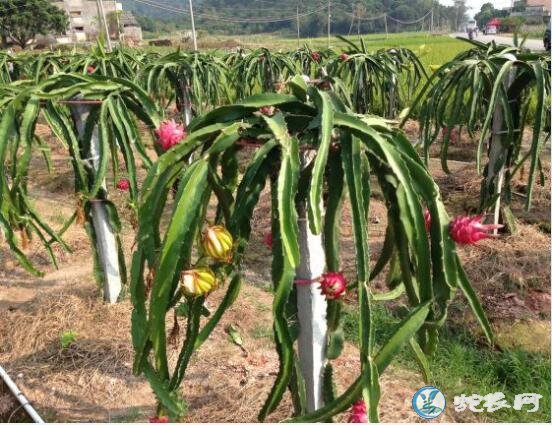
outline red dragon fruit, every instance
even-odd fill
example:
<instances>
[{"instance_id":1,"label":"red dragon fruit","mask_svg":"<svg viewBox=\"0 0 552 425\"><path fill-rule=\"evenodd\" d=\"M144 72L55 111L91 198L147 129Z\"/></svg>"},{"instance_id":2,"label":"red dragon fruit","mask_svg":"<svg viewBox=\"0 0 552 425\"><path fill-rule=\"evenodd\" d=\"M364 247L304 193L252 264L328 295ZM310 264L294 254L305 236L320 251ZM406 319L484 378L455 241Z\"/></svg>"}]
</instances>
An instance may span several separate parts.
<instances>
[{"instance_id":1,"label":"red dragon fruit","mask_svg":"<svg viewBox=\"0 0 552 425\"><path fill-rule=\"evenodd\" d=\"M347 284L346 280L342 273L338 272L328 272L323 274L320 280L321 291L328 299L333 300L337 300L345 293Z\"/></svg>"},{"instance_id":2,"label":"red dragon fruit","mask_svg":"<svg viewBox=\"0 0 552 425\"><path fill-rule=\"evenodd\" d=\"M275 110L274 106L264 106L260 108L259 107L259 111L262 115L271 116L274 114Z\"/></svg>"},{"instance_id":3,"label":"red dragon fruit","mask_svg":"<svg viewBox=\"0 0 552 425\"><path fill-rule=\"evenodd\" d=\"M153 417L149 418L149 423L168 423L169 421L167 416L159 416L157 417Z\"/></svg>"},{"instance_id":4,"label":"red dragon fruit","mask_svg":"<svg viewBox=\"0 0 552 425\"><path fill-rule=\"evenodd\" d=\"M348 422L351 423L368 423L367 416L367 411L366 406L364 400L360 399L353 404L350 413L351 413Z\"/></svg>"},{"instance_id":5,"label":"red dragon fruit","mask_svg":"<svg viewBox=\"0 0 552 425\"><path fill-rule=\"evenodd\" d=\"M473 244L483 239L490 237L490 232L496 229L503 227L502 225L486 224L482 224L483 215L477 216L458 216L451 222L449 230L452 238L456 243L463 244Z\"/></svg>"},{"instance_id":6,"label":"red dragon fruit","mask_svg":"<svg viewBox=\"0 0 552 425\"><path fill-rule=\"evenodd\" d=\"M183 125L176 123L174 120L175 119L162 122L159 127L156 131L158 138L158 142L162 149L166 151L183 140L186 136L186 132Z\"/></svg>"},{"instance_id":7,"label":"red dragon fruit","mask_svg":"<svg viewBox=\"0 0 552 425\"><path fill-rule=\"evenodd\" d=\"M90 65L88 66L87 67L87 73L90 74L94 73L96 69L91 65Z\"/></svg>"},{"instance_id":8,"label":"red dragon fruit","mask_svg":"<svg viewBox=\"0 0 552 425\"><path fill-rule=\"evenodd\" d=\"M458 140L458 135L459 137L458 131L457 129L453 127L451 128L444 126L441 131L443 139L445 137L446 133L450 131L450 135L449 137L451 142L454 143Z\"/></svg>"},{"instance_id":9,"label":"red dragon fruit","mask_svg":"<svg viewBox=\"0 0 552 425\"><path fill-rule=\"evenodd\" d=\"M349 55L346 53L342 53L339 57L340 60L344 62L345 61L349 58Z\"/></svg>"},{"instance_id":10,"label":"red dragon fruit","mask_svg":"<svg viewBox=\"0 0 552 425\"><path fill-rule=\"evenodd\" d=\"M264 235L263 242L269 249L272 249L273 243L272 233L271 232L268 232Z\"/></svg>"},{"instance_id":11,"label":"red dragon fruit","mask_svg":"<svg viewBox=\"0 0 552 425\"><path fill-rule=\"evenodd\" d=\"M123 178L118 181L116 186L118 190L125 191L129 190L130 186L130 183L128 179L127 178Z\"/></svg>"},{"instance_id":12,"label":"red dragon fruit","mask_svg":"<svg viewBox=\"0 0 552 425\"><path fill-rule=\"evenodd\" d=\"M316 52L312 52L311 55L311 59L316 62L319 62L321 58L321 57L320 53Z\"/></svg>"},{"instance_id":13,"label":"red dragon fruit","mask_svg":"<svg viewBox=\"0 0 552 425\"><path fill-rule=\"evenodd\" d=\"M426 208L424 211L424 215L425 227L426 231L429 231L431 227L431 215L429 209Z\"/></svg>"}]
</instances>

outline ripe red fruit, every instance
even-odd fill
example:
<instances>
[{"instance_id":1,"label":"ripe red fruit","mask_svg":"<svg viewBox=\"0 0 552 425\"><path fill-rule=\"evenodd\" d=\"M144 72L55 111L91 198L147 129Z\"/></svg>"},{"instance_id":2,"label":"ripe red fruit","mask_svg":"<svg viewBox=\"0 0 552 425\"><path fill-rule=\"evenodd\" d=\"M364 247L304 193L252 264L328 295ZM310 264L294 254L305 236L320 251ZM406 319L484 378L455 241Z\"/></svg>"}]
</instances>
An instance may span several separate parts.
<instances>
[{"instance_id":1,"label":"ripe red fruit","mask_svg":"<svg viewBox=\"0 0 552 425\"><path fill-rule=\"evenodd\" d=\"M425 227L426 231L429 231L431 227L431 216L430 211L426 208L424 211L424 215Z\"/></svg>"},{"instance_id":2,"label":"ripe red fruit","mask_svg":"<svg viewBox=\"0 0 552 425\"><path fill-rule=\"evenodd\" d=\"M346 61L349 57L349 55L345 53L342 53L339 57L340 60L342 61Z\"/></svg>"},{"instance_id":3,"label":"ripe red fruit","mask_svg":"<svg viewBox=\"0 0 552 425\"><path fill-rule=\"evenodd\" d=\"M350 423L368 423L367 416L367 411L365 403L363 399L358 399L353 405L350 412L351 414L348 421Z\"/></svg>"},{"instance_id":4,"label":"ripe red fruit","mask_svg":"<svg viewBox=\"0 0 552 425\"><path fill-rule=\"evenodd\" d=\"M87 73L90 74L94 73L96 69L92 66L90 64L87 68Z\"/></svg>"},{"instance_id":5,"label":"ripe red fruit","mask_svg":"<svg viewBox=\"0 0 552 425\"><path fill-rule=\"evenodd\" d=\"M454 127L450 129L448 127L444 126L443 128L442 126L441 134L443 138L445 137L446 133L450 131L450 135L449 137L451 142L454 143L458 140L458 135L459 137L458 130Z\"/></svg>"},{"instance_id":6,"label":"ripe red fruit","mask_svg":"<svg viewBox=\"0 0 552 425\"><path fill-rule=\"evenodd\" d=\"M273 243L272 233L270 232L269 232L264 235L263 242L269 249L272 249Z\"/></svg>"},{"instance_id":7,"label":"ripe red fruit","mask_svg":"<svg viewBox=\"0 0 552 425\"><path fill-rule=\"evenodd\" d=\"M118 190L124 191L129 190L130 186L130 183L128 179L127 178L123 178L118 181L116 186Z\"/></svg>"},{"instance_id":8,"label":"ripe red fruit","mask_svg":"<svg viewBox=\"0 0 552 425\"><path fill-rule=\"evenodd\" d=\"M149 423L168 423L169 421L167 416L160 416L158 417L153 417L149 418Z\"/></svg>"},{"instance_id":9,"label":"ripe red fruit","mask_svg":"<svg viewBox=\"0 0 552 425\"><path fill-rule=\"evenodd\" d=\"M316 62L319 62L321 58L321 57L320 53L316 52L312 52L311 55L311 59Z\"/></svg>"},{"instance_id":10,"label":"ripe red fruit","mask_svg":"<svg viewBox=\"0 0 552 425\"><path fill-rule=\"evenodd\" d=\"M463 244L473 244L482 239L490 237L490 232L496 229L503 227L502 225L486 224L481 223L484 216L480 215L478 216L458 216L451 222L449 230L451 237L456 243Z\"/></svg>"},{"instance_id":11,"label":"ripe red fruit","mask_svg":"<svg viewBox=\"0 0 552 425\"><path fill-rule=\"evenodd\" d=\"M260 108L259 107L259 111L262 115L271 116L273 115L275 110L274 106L264 106Z\"/></svg>"},{"instance_id":12,"label":"ripe red fruit","mask_svg":"<svg viewBox=\"0 0 552 425\"><path fill-rule=\"evenodd\" d=\"M174 119L162 122L159 127L156 131L158 138L158 143L164 151L168 150L175 145L181 142L186 136L186 132L183 125L176 123Z\"/></svg>"},{"instance_id":13,"label":"ripe red fruit","mask_svg":"<svg viewBox=\"0 0 552 425\"><path fill-rule=\"evenodd\" d=\"M343 274L339 272L328 272L323 274L320 280L321 291L328 299L332 300L336 300L340 298L346 291L347 283L345 278Z\"/></svg>"}]
</instances>

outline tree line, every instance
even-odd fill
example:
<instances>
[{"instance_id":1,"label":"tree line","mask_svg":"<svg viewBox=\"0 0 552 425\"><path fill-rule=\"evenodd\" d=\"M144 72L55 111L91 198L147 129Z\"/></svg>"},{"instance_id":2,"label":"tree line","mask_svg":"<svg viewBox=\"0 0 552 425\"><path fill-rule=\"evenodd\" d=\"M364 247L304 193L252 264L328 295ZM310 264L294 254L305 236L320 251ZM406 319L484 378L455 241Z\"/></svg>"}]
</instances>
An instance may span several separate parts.
<instances>
[{"instance_id":1,"label":"tree line","mask_svg":"<svg viewBox=\"0 0 552 425\"><path fill-rule=\"evenodd\" d=\"M242 34L276 32L285 35L294 35L297 31L297 21L295 17L298 11L301 36L312 37L324 35L327 30L327 0L305 0L301 1L285 0L274 2L262 0L202 0L194 2L195 21L198 28L208 29L209 33L230 34ZM443 6L435 0L359 0L355 1L333 0L331 4L331 30L333 34L384 32L387 27L384 19L373 19L386 14L393 18L405 22L418 20L428 11L432 9L434 29L455 30L465 21L467 8L464 0L457 0L453 6ZM166 10L129 0L123 0L124 9L133 11L144 31L158 33L190 28L189 14ZM409 25L388 19L387 28L389 32L409 31L429 28L430 20L428 16L424 21ZM186 9L186 3L179 0L163 0L156 5L181 10ZM276 22L229 22L236 19L243 20L273 20ZM277 21L282 18L291 18L283 21ZM310 11L318 12L306 15Z\"/></svg>"}]
</instances>

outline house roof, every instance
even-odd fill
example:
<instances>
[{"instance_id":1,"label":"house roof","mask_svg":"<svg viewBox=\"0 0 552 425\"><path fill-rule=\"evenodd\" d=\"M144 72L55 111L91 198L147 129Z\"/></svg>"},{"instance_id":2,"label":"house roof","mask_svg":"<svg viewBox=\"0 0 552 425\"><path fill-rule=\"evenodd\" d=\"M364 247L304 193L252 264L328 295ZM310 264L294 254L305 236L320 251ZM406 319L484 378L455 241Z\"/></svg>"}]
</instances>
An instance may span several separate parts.
<instances>
[{"instance_id":1,"label":"house roof","mask_svg":"<svg viewBox=\"0 0 552 425\"><path fill-rule=\"evenodd\" d=\"M539 6L541 6L548 11L551 9L550 0L527 0L526 2L526 6L534 7Z\"/></svg>"},{"instance_id":2,"label":"house roof","mask_svg":"<svg viewBox=\"0 0 552 425\"><path fill-rule=\"evenodd\" d=\"M122 11L119 20L120 18L120 24L124 26L140 26L138 22L134 16L130 11Z\"/></svg>"}]
</instances>

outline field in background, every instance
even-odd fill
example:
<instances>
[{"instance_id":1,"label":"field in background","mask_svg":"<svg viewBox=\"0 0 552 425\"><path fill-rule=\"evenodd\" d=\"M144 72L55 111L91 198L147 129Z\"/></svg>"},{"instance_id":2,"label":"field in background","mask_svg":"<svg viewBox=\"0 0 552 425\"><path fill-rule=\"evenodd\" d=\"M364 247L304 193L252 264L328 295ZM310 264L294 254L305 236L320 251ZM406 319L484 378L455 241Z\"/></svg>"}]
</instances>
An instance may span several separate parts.
<instances>
[{"instance_id":1,"label":"field in background","mask_svg":"<svg viewBox=\"0 0 552 425\"><path fill-rule=\"evenodd\" d=\"M469 43L451 37L447 35L432 35L428 33L413 32L409 33L386 34L376 34L360 35L366 43L370 51L383 48L400 47L411 49L419 55L424 65L441 64L451 59L460 52L470 47ZM253 49L263 47L273 50L293 50L306 44L313 49L325 49L328 45L328 37L308 38L302 38L298 40L293 38L286 38L270 34L258 34L254 35L235 36L213 35L200 36L198 40L198 46L200 50L228 50L240 47ZM173 38L173 47L148 47L148 50L153 50L162 53L167 53L174 50L175 46L180 45L185 49L191 48L191 43L185 43ZM347 47L346 43L336 37L330 37L330 47L340 53ZM359 35L351 35L346 38L356 43L359 39Z\"/></svg>"}]
</instances>

